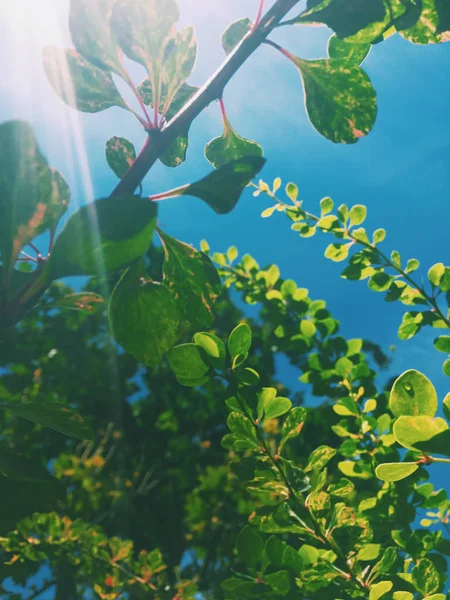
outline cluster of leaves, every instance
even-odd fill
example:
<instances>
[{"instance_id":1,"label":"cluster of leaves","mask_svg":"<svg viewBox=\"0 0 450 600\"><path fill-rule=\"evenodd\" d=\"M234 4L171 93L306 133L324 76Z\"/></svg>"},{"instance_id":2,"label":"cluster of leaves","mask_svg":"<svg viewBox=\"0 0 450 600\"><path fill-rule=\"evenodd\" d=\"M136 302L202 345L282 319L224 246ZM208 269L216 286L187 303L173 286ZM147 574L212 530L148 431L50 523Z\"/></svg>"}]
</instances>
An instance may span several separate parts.
<instances>
[{"instance_id":1,"label":"cluster of leaves","mask_svg":"<svg viewBox=\"0 0 450 600\"><path fill-rule=\"evenodd\" d=\"M331 198L323 198L320 202L320 215L315 215L303 209L303 202L298 199L298 187L290 182L285 187L286 201L279 199L276 195L281 186L281 181L278 177L271 187L261 179L255 187L254 195L267 194L275 204L261 212L266 219L276 212L283 212L293 223L290 228L304 238L313 237L318 231L333 235L337 241L329 245L325 251L325 256L335 262L347 261L347 265L342 272L342 278L352 281L367 280L370 290L385 293L386 302L398 301L411 308L404 315L398 333L399 339L406 340L413 338L425 326L446 330L445 334L438 336L434 341L434 347L445 354L450 354L450 336L447 332L450 328L450 267L440 262L432 266L427 273L427 286L412 274L420 268L420 262L415 257L403 262L399 252L394 249L389 256L380 249L380 245L386 238L386 229L378 229L373 232L371 239L362 225L367 217L367 208L363 205L355 205L349 208L344 203L336 209ZM443 366L444 373L450 376L450 359L446 359Z\"/></svg>"},{"instance_id":2,"label":"cluster of leaves","mask_svg":"<svg viewBox=\"0 0 450 600\"><path fill-rule=\"evenodd\" d=\"M405 442L398 430L402 417L394 420L389 412L385 392L368 398L365 389L353 380L351 369L341 381L341 396L333 405L333 411L342 419L332 426L333 432L344 440L337 449L326 444L316 447L305 462L302 452L293 455L289 447L300 438L308 427L308 409L292 405L291 399L278 395L276 387L261 387L258 371L245 366L252 340L251 329L243 322L231 332L226 345L217 337L207 333L196 334L192 343L174 347L168 358L178 380L185 385L195 385L194 381L186 380L186 374L194 369L199 378L218 377L228 382L226 405L231 409L227 422L230 433L224 436L222 444L229 452L237 476L246 483L247 492L254 502L254 509L236 541L237 563L235 576L224 581L222 587L225 598L282 597L327 598L345 597L358 598L416 598L415 594L441 600L446 598L441 592L446 579L446 563L438 553L448 553L448 544L441 532L429 533L425 530L412 530L417 507L438 508L444 515L448 505L445 492L434 492L433 485L421 483L428 478L422 466L426 461L417 461L401 491L392 482L401 478L389 476L399 465L384 465L387 459L400 455L396 447L399 435L402 446ZM412 376L409 372L394 384L390 405L393 414L397 416L400 403L405 411L415 414L427 391L404 379ZM381 485L375 477L375 470L380 472L388 482ZM412 399L405 393L399 397L399 388L410 392ZM422 384L425 377L414 373Z\"/></svg>"}]
</instances>

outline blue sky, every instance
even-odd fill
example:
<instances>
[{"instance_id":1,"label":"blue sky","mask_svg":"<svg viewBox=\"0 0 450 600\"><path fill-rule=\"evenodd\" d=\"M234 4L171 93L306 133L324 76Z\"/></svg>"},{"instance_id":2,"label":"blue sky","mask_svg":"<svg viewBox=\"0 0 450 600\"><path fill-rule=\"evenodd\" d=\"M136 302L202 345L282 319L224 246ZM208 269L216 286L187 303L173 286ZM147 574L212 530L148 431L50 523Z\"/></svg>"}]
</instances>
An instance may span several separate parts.
<instances>
[{"instance_id":1,"label":"blue sky","mask_svg":"<svg viewBox=\"0 0 450 600\"><path fill-rule=\"evenodd\" d=\"M268 181L279 175L285 181L296 181L306 209L316 210L321 197L330 196L338 203L362 203L368 206L367 229L387 228L386 250L398 249L404 258L417 257L421 262L420 277L437 261L449 262L450 116L450 44L419 48L397 36L375 47L364 65L378 93L379 114L373 133L353 146L335 145L318 135L309 123L304 110L301 81L293 65L270 47L263 47L247 62L226 90L224 98L231 123L240 134L262 144L268 162L262 176ZM410 342L401 342L396 338L403 307L385 303L382 296L368 290L364 282L347 282L339 278L340 267L322 257L328 240L323 236L308 240L297 237L282 214L263 221L259 215L268 202L247 192L234 213L219 217L196 199L184 198L160 203L160 221L169 233L196 246L205 237L214 251L223 251L231 245L252 254L262 265L277 262L284 278L293 278L300 286L309 288L313 298L325 298L334 316L340 320L345 337L368 337L385 347L397 346L391 372L417 367L431 378L443 399L450 386L440 369L444 358L431 348L436 331L425 332ZM73 207L110 193L117 181L104 160L104 143L111 135L123 135L141 147L144 135L132 116L117 108L95 115L83 115L66 107L48 85L40 58L43 45L70 45L67 28L68 0L43 0L39 3L23 0L6 3L6 16L0 22L0 46L5 72L0 81L0 119L24 118L33 123L43 150L53 167L60 169L72 187ZM240 16L255 16L257 0L180 0L182 23L193 23L197 29L200 56L190 82L200 86L224 59L219 37L229 23ZM157 165L145 182L144 190L151 194L199 178L211 169L203 155L204 144L222 132L219 108L213 104L192 126L188 161L175 171ZM323 28L290 28L277 31L272 37L296 55L306 58L325 58L329 32ZM287 369L284 374L292 387L301 386ZM133 71L138 82L144 74L137 68Z\"/></svg>"}]
</instances>

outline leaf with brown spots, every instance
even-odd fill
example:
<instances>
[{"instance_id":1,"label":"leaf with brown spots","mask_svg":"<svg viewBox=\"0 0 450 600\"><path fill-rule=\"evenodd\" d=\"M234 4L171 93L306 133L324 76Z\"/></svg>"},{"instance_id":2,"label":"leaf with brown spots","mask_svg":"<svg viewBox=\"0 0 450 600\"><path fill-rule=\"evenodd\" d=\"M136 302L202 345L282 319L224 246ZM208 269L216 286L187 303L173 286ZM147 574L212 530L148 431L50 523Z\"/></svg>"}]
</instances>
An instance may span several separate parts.
<instances>
[{"instance_id":1,"label":"leaf with brown spots","mask_svg":"<svg viewBox=\"0 0 450 600\"><path fill-rule=\"evenodd\" d=\"M353 144L370 132L375 122L377 113L376 93L368 76L360 67L347 64L343 61L334 59L322 60L303 60L291 55L289 57L299 69L304 85L306 109L311 123L320 134L335 143L342 143Z\"/></svg>"},{"instance_id":2,"label":"leaf with brown spots","mask_svg":"<svg viewBox=\"0 0 450 600\"><path fill-rule=\"evenodd\" d=\"M125 138L113 136L107 141L105 150L107 163L120 180L123 178L128 170L136 159L136 153L134 145Z\"/></svg>"},{"instance_id":3,"label":"leaf with brown spots","mask_svg":"<svg viewBox=\"0 0 450 600\"><path fill-rule=\"evenodd\" d=\"M67 184L59 172L49 168L45 159L40 152L36 139L30 125L22 121L11 121L0 125L0 246L4 267L4 282L6 286L12 268L22 248L35 237L49 229L53 229L69 206L70 194Z\"/></svg>"},{"instance_id":4,"label":"leaf with brown spots","mask_svg":"<svg viewBox=\"0 0 450 600\"><path fill-rule=\"evenodd\" d=\"M164 277L163 281L168 288L172 290L183 315L194 327L209 327L213 320L212 306L221 290L221 283L218 273L207 255L184 243L158 230L165 252L165 260L163 269Z\"/></svg>"},{"instance_id":5,"label":"leaf with brown spots","mask_svg":"<svg viewBox=\"0 0 450 600\"><path fill-rule=\"evenodd\" d=\"M450 3L446 0L422 0L422 2L411 5L405 15L396 21L396 27L400 35L412 43L422 45L443 43L450 41Z\"/></svg>"},{"instance_id":6,"label":"leaf with brown spots","mask_svg":"<svg viewBox=\"0 0 450 600\"><path fill-rule=\"evenodd\" d=\"M43 49L44 69L48 79L55 92L66 104L83 112L94 113L116 106L127 109L125 104L113 80L111 73L99 68L86 60L75 49L67 49L50 46Z\"/></svg>"}]
</instances>

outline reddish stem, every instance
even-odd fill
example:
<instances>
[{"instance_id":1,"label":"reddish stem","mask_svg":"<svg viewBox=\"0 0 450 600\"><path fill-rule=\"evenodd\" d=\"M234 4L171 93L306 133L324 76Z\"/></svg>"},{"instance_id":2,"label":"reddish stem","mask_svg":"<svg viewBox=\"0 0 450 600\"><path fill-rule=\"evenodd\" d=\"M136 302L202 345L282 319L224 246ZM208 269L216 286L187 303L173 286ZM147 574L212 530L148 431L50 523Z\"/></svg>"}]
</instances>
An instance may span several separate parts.
<instances>
[{"instance_id":1,"label":"reddish stem","mask_svg":"<svg viewBox=\"0 0 450 600\"><path fill-rule=\"evenodd\" d=\"M267 39L266 39L262 42L273 47L279 51L290 60L293 61L296 57L289 52L278 44L277 43Z\"/></svg>"},{"instance_id":2,"label":"reddish stem","mask_svg":"<svg viewBox=\"0 0 450 600\"><path fill-rule=\"evenodd\" d=\"M255 19L255 21L252 27L252 31L254 31L259 24L261 20L263 10L264 6L264 0L260 0L260 3L258 9L257 15Z\"/></svg>"}]
</instances>

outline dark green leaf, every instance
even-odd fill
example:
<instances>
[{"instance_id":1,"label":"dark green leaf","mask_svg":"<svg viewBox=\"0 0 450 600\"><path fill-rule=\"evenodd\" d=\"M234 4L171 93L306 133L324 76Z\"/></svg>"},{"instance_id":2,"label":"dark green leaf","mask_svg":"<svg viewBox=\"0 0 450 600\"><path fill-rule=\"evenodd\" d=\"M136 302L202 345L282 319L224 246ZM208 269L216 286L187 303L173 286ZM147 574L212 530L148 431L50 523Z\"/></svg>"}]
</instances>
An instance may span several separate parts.
<instances>
[{"instance_id":1,"label":"dark green leaf","mask_svg":"<svg viewBox=\"0 0 450 600\"><path fill-rule=\"evenodd\" d=\"M423 558L415 565L411 573L412 577L412 581L416 589L423 595L427 596L437 591L440 585L440 580L438 571L432 561L426 558Z\"/></svg>"},{"instance_id":2,"label":"dark green leaf","mask_svg":"<svg viewBox=\"0 0 450 600\"><path fill-rule=\"evenodd\" d=\"M375 122L377 112L376 93L367 74L360 67L347 64L335 59L321 60L303 60L293 56L291 58L300 71L303 80L305 91L305 101L309 119L319 133L335 143L354 143L370 132Z\"/></svg>"},{"instance_id":3,"label":"dark green leaf","mask_svg":"<svg viewBox=\"0 0 450 600\"><path fill-rule=\"evenodd\" d=\"M114 136L109 139L106 144L106 159L109 166L119 179L122 179L135 160L136 158L136 153L134 145L131 142L124 138Z\"/></svg>"},{"instance_id":4,"label":"dark green leaf","mask_svg":"<svg viewBox=\"0 0 450 600\"><path fill-rule=\"evenodd\" d=\"M91 275L112 271L126 266L144 254L150 245L156 223L156 205L148 200L135 197L128 198L113 197L102 199L83 207L71 217L56 240L47 268L47 275L51 280L72 275Z\"/></svg>"},{"instance_id":5,"label":"dark green leaf","mask_svg":"<svg viewBox=\"0 0 450 600\"><path fill-rule=\"evenodd\" d=\"M48 79L54 90L66 104L83 112L94 113L102 111L114 106L128 109L114 82L111 74L97 67L83 58L76 50L51 46L44 48L43 52L44 68Z\"/></svg>"},{"instance_id":6,"label":"dark green leaf","mask_svg":"<svg viewBox=\"0 0 450 600\"><path fill-rule=\"evenodd\" d=\"M244 17L230 24L226 30L223 34L221 40L223 48L228 56L234 49L248 33L251 29L252 25L251 19Z\"/></svg>"},{"instance_id":7,"label":"dark green leaf","mask_svg":"<svg viewBox=\"0 0 450 600\"><path fill-rule=\"evenodd\" d=\"M160 363L165 353L172 347L179 337L179 325L180 317L177 305L170 290L163 285L149 280L143 262L138 262L127 270L116 286L111 298L109 308L109 320L116 341L128 352L141 362L147 365L156 365Z\"/></svg>"},{"instance_id":8,"label":"dark green leaf","mask_svg":"<svg viewBox=\"0 0 450 600\"><path fill-rule=\"evenodd\" d=\"M58 191L62 184L62 177L54 175L41 154L31 127L23 121L10 121L0 125L0 250L4 267L4 277L8 277L21 248L39 234L54 226L61 213L61 205Z\"/></svg>"},{"instance_id":9,"label":"dark green leaf","mask_svg":"<svg viewBox=\"0 0 450 600\"><path fill-rule=\"evenodd\" d=\"M72 437L79 439L93 439L93 434L90 428L79 414L75 413L70 406L62 404L51 404L40 402L27 402L23 403L0 403L0 409L11 411L15 415L26 419L43 426L48 427L66 435Z\"/></svg>"},{"instance_id":10,"label":"dark green leaf","mask_svg":"<svg viewBox=\"0 0 450 600\"><path fill-rule=\"evenodd\" d=\"M300 24L325 24L337 33L338 37L354 43L369 43L378 39L393 23L395 18L402 16L406 10L405 3L400 0L371 0L369 4L364 0L355 0L349 5L348 0L310 0L305 11L292 22Z\"/></svg>"},{"instance_id":11,"label":"dark green leaf","mask_svg":"<svg viewBox=\"0 0 450 600\"><path fill-rule=\"evenodd\" d=\"M260 171L264 165L265 159L261 157L252 156L242 158L231 162L214 171L201 180L185 187L180 190L180 195L188 195L197 197L204 201L218 214L225 214L231 212L237 203L243 191L248 184Z\"/></svg>"},{"instance_id":12,"label":"dark green leaf","mask_svg":"<svg viewBox=\"0 0 450 600\"><path fill-rule=\"evenodd\" d=\"M328 46L328 57L335 59L339 59L351 64L358 66L362 64L368 55L371 49L371 44L351 44L341 39L335 34L329 39Z\"/></svg>"},{"instance_id":13,"label":"dark green leaf","mask_svg":"<svg viewBox=\"0 0 450 600\"><path fill-rule=\"evenodd\" d=\"M50 474L47 469L38 463L34 462L26 457L3 450L0 453L0 470L3 475L14 481L29 482L36 482L53 483L56 488L60 486L59 481Z\"/></svg>"},{"instance_id":14,"label":"dark green leaf","mask_svg":"<svg viewBox=\"0 0 450 600\"><path fill-rule=\"evenodd\" d=\"M264 549L264 544L262 539L256 531L251 526L246 526L239 534L236 541L236 547L239 558L242 562L251 567L257 567L261 562Z\"/></svg>"},{"instance_id":15,"label":"dark green leaf","mask_svg":"<svg viewBox=\"0 0 450 600\"><path fill-rule=\"evenodd\" d=\"M212 306L221 290L221 280L213 264L207 255L184 243L158 230L165 252L165 259L163 267L164 278L163 282L173 293L182 314L195 327L206 327L212 324L213 319Z\"/></svg>"},{"instance_id":16,"label":"dark green leaf","mask_svg":"<svg viewBox=\"0 0 450 600\"><path fill-rule=\"evenodd\" d=\"M53 481L41 481L37 482L23 481L15 481L7 477L0 477L0 535L5 535L11 530L15 528L18 521L37 512L48 512L57 508L58 502L64 498L64 488Z\"/></svg>"},{"instance_id":17,"label":"dark green leaf","mask_svg":"<svg viewBox=\"0 0 450 600\"><path fill-rule=\"evenodd\" d=\"M429 380L421 373L415 370L409 370L404 373L395 381L390 395L389 404L391 410L394 415L398 417L403 415L412 416L420 415L433 417L437 410L438 400L435 388Z\"/></svg>"}]
</instances>

